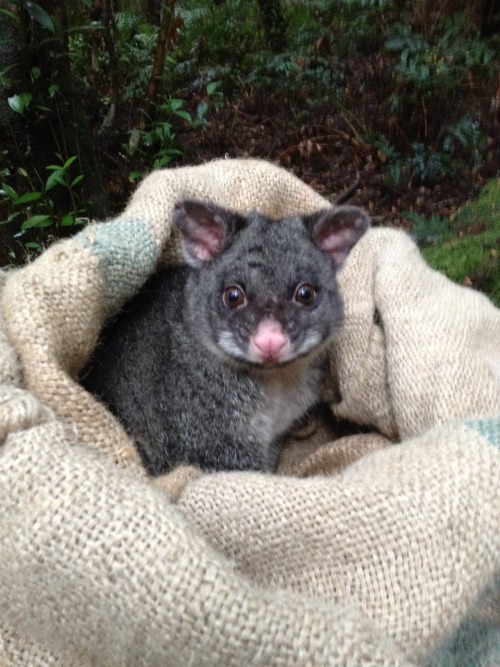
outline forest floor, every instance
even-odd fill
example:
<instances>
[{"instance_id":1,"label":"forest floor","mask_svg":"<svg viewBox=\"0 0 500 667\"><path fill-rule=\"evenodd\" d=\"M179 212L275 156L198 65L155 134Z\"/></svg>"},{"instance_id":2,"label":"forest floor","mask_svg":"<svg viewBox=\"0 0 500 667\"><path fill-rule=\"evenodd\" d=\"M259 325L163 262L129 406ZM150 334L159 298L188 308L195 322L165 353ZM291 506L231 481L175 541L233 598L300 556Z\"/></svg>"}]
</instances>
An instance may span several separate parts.
<instances>
[{"instance_id":1,"label":"forest floor","mask_svg":"<svg viewBox=\"0 0 500 667\"><path fill-rule=\"evenodd\" d=\"M372 216L374 225L386 225L410 230L415 223L404 214L416 214L426 218L438 217L448 219L466 202L477 195L486 181L497 174L500 164L500 141L493 142L483 169L469 183L447 181L433 187L415 184L397 185L388 178L383 156L357 136L344 117L325 114L302 124L293 119L284 106L270 103L267 110L250 98L241 100L231 108L227 108L212 118L209 128L191 130L182 136L182 150L186 161L191 165L222 157L250 157L270 160L292 171L315 190L333 202L349 202L366 208Z\"/></svg>"},{"instance_id":2,"label":"forest floor","mask_svg":"<svg viewBox=\"0 0 500 667\"><path fill-rule=\"evenodd\" d=\"M359 137L342 114L317 116L301 124L285 105L269 100L267 105L248 97L239 99L233 106L228 106L212 117L209 126L204 129L191 129L181 135L182 163L197 164L226 156L231 158L244 157L267 159L289 169L332 203L349 203L364 207L371 215L373 225L399 228L409 232L421 247L425 258L432 266L460 284L486 292L495 303L500 305L500 135L490 136L482 168L465 180L442 179L440 183L431 187L413 182L404 173L400 185L391 180L385 158ZM488 181L492 187L483 188Z\"/></svg>"},{"instance_id":3,"label":"forest floor","mask_svg":"<svg viewBox=\"0 0 500 667\"><path fill-rule=\"evenodd\" d=\"M265 98L242 96L212 114L206 127L187 126L181 122L174 128L179 156L170 167L204 163L222 157L236 158L249 157L269 160L291 171L316 191L333 203L351 203L365 208L371 214L373 226L385 225L409 231L419 244L444 248L445 259L435 266L460 283L486 291L500 304L500 275L499 271L500 239L492 240L493 230L498 228L498 216L492 211L482 220L469 217L464 225L456 215L466 202L476 199L486 182L500 174L500 133L490 136L482 167L478 172L462 180L444 179L432 187L416 183L403 172L399 185L391 178L389 166L383 154L365 141L350 123L346 115L319 108L306 119L276 92ZM119 144L103 149L108 162L107 183L109 202L106 217L118 215L137 186L126 176L135 165L145 175L149 171L146 163L136 165L116 159L118 153L125 159ZM25 239L13 239L5 225L0 228L0 266L12 263L13 249L17 260L32 261L39 251L29 249ZM58 235L47 234L40 239L44 247L58 237L77 232L78 228L60 228ZM194 98L190 112L195 115L196 102ZM464 255L470 256L464 270ZM500 200L495 209L500 210Z\"/></svg>"}]
</instances>

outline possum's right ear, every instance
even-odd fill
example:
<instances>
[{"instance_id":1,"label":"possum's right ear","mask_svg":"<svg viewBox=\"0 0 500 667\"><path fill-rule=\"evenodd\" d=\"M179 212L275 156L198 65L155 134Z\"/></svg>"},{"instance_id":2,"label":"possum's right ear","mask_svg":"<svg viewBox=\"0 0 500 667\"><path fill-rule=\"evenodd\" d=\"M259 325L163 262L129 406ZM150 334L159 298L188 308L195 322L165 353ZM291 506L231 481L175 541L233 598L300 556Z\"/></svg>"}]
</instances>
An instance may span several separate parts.
<instances>
[{"instance_id":1,"label":"possum's right ear","mask_svg":"<svg viewBox=\"0 0 500 667\"><path fill-rule=\"evenodd\" d=\"M176 204L173 213L173 221L181 232L184 244L185 258L188 264L198 267L210 262L226 248L235 232L244 225L245 219L234 213L210 203L194 200L185 200Z\"/></svg>"},{"instance_id":2,"label":"possum's right ear","mask_svg":"<svg viewBox=\"0 0 500 667\"><path fill-rule=\"evenodd\" d=\"M309 229L316 244L332 260L336 267L340 268L352 248L368 229L370 222L370 218L365 210L356 206L344 205L330 208L307 217L304 221Z\"/></svg>"}]
</instances>

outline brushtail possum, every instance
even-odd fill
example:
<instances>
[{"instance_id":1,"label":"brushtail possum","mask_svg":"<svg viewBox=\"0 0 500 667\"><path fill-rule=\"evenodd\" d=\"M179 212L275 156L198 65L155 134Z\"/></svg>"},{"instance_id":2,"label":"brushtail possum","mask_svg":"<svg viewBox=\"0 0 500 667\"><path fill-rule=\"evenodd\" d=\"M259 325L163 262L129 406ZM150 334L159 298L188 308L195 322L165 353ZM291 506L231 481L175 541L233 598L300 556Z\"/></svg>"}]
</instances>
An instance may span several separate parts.
<instances>
[{"instance_id":1,"label":"brushtail possum","mask_svg":"<svg viewBox=\"0 0 500 667\"><path fill-rule=\"evenodd\" d=\"M173 220L181 234L187 265L156 273L105 329L81 383L103 400L134 439L147 470L157 476L180 464L193 464L205 470L273 470L278 462L280 439L317 401L323 372L327 363L326 349L342 319L342 306L335 275L347 255L369 225L367 213L354 206L331 207L311 215L271 221L257 214L241 215L206 202L189 200L180 202L173 211Z\"/></svg>"}]
</instances>

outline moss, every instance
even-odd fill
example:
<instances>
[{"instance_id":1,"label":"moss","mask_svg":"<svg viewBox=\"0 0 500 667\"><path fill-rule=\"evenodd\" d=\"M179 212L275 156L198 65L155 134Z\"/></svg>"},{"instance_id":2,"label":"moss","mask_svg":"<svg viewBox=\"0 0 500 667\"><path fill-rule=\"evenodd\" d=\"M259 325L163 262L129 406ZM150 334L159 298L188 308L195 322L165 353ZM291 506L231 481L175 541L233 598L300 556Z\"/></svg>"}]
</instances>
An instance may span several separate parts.
<instances>
[{"instance_id":1,"label":"moss","mask_svg":"<svg viewBox=\"0 0 500 667\"><path fill-rule=\"evenodd\" d=\"M454 235L453 239L444 241L437 245L423 249L422 253L430 265L446 274L449 278L461 284L469 285L486 293L496 305L500 307L500 178L496 178L487 183L477 199L466 203L456 214L451 225Z\"/></svg>"}]
</instances>

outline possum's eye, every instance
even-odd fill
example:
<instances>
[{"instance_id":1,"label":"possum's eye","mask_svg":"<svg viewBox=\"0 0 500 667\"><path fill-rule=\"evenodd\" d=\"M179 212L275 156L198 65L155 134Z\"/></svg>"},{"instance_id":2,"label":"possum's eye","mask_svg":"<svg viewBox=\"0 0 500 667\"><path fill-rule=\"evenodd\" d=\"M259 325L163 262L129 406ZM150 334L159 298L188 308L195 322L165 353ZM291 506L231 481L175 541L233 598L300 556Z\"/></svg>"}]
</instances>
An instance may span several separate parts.
<instances>
[{"instance_id":1,"label":"possum's eye","mask_svg":"<svg viewBox=\"0 0 500 667\"><path fill-rule=\"evenodd\" d=\"M224 303L228 308L233 309L243 306L246 302L246 297L243 288L238 285L231 285L226 287L223 294L223 299Z\"/></svg>"},{"instance_id":2,"label":"possum's eye","mask_svg":"<svg viewBox=\"0 0 500 667\"><path fill-rule=\"evenodd\" d=\"M315 299L316 295L316 290L311 284L307 283L302 283L296 289L294 297L295 301L303 305L309 305L313 303Z\"/></svg>"}]
</instances>

